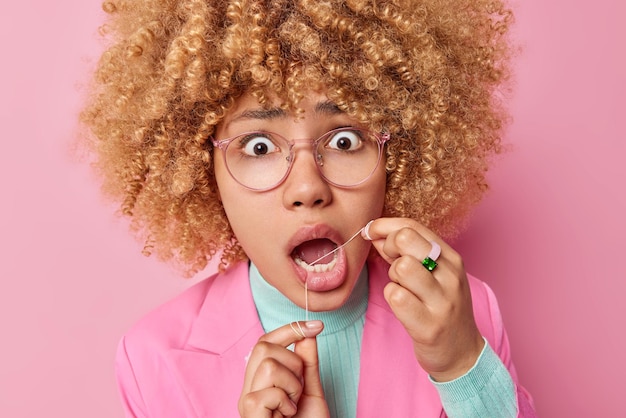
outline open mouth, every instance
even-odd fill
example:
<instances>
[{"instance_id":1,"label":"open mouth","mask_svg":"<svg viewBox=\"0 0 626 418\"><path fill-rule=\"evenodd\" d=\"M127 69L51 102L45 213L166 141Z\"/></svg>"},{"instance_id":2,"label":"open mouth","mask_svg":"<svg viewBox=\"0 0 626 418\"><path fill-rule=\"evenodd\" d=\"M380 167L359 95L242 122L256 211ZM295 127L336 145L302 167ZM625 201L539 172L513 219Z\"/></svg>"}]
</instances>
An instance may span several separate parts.
<instances>
[{"instance_id":1,"label":"open mouth","mask_svg":"<svg viewBox=\"0 0 626 418\"><path fill-rule=\"evenodd\" d=\"M337 248L337 244L326 238L320 238L303 242L293 249L292 257L297 265L310 272L321 273L331 271L336 264L337 258L336 253L332 252Z\"/></svg>"}]
</instances>

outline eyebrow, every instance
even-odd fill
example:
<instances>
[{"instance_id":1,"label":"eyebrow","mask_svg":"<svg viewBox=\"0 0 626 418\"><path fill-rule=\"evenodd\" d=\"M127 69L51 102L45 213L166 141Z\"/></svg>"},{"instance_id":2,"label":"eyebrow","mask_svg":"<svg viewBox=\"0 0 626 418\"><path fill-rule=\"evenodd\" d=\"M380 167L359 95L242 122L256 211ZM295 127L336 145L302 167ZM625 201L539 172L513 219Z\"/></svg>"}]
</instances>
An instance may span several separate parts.
<instances>
[{"instance_id":1,"label":"eyebrow","mask_svg":"<svg viewBox=\"0 0 626 418\"><path fill-rule=\"evenodd\" d=\"M247 110L241 113L236 119L261 119L259 120L275 119L284 117L287 115L286 111L280 108L276 107L275 108Z\"/></svg>"},{"instance_id":2,"label":"eyebrow","mask_svg":"<svg viewBox=\"0 0 626 418\"><path fill-rule=\"evenodd\" d=\"M287 117L287 113L284 109L277 107L272 108L247 110L241 113L236 119L248 119L269 120ZM314 109L315 113L319 113L329 115L335 115L344 113L336 104L328 100L317 103Z\"/></svg>"},{"instance_id":3,"label":"eyebrow","mask_svg":"<svg viewBox=\"0 0 626 418\"><path fill-rule=\"evenodd\" d=\"M320 102L316 104L315 108L315 112L317 113L321 113L329 115L342 114L344 113L336 104L328 100L326 101Z\"/></svg>"}]
</instances>

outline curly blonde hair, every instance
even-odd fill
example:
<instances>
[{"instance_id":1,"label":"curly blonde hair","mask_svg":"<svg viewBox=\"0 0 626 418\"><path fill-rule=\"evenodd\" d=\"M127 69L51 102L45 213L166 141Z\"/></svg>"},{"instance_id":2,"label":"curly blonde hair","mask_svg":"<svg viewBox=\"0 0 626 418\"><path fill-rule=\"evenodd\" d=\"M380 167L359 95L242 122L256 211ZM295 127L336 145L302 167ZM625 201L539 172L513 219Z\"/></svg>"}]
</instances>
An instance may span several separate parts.
<instances>
[{"instance_id":1,"label":"curly blonde hair","mask_svg":"<svg viewBox=\"0 0 626 418\"><path fill-rule=\"evenodd\" d=\"M285 108L297 113L299 100L314 86L322 87L329 98L343 111L374 130L392 133L386 148L387 187L384 214L415 218L447 238L455 233L471 207L477 203L487 188L485 176L490 155L500 150L503 124L507 115L496 94L508 76L510 47L506 34L513 15L500 0L105 0L102 8L111 16L101 30L112 41L98 63L90 96L81 117L88 129L88 143L95 152L106 192L121 204L121 212L130 217L132 227L147 244L144 249L193 273L205 267L208 261L219 252L221 269L246 257L231 230L219 198L212 167L213 148L208 138L239 96L250 91L264 104L268 92L283 99Z\"/></svg>"}]
</instances>

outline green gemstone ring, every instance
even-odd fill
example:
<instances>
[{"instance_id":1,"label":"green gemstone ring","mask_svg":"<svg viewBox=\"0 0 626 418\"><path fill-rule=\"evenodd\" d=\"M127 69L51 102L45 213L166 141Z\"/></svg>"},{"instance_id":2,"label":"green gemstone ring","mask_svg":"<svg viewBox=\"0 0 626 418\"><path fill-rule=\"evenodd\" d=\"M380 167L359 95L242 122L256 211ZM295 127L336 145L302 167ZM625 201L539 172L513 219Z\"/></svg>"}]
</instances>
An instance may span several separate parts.
<instances>
[{"instance_id":1,"label":"green gemstone ring","mask_svg":"<svg viewBox=\"0 0 626 418\"><path fill-rule=\"evenodd\" d=\"M432 272L437 266L437 265L436 261L427 256L422 262L423 265L427 270Z\"/></svg>"},{"instance_id":2,"label":"green gemstone ring","mask_svg":"<svg viewBox=\"0 0 626 418\"><path fill-rule=\"evenodd\" d=\"M426 258L422 261L422 265L430 272L434 271L437 266L438 265L436 261L439 257L441 253L441 248L439 244L431 239L431 250Z\"/></svg>"}]
</instances>

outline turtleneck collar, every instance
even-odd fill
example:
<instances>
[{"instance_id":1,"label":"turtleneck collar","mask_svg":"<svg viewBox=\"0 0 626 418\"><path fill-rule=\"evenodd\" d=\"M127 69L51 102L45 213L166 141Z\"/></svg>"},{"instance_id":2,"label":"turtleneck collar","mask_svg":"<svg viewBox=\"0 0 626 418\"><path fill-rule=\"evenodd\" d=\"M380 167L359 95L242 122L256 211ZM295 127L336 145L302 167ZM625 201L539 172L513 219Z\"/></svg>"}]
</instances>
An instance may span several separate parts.
<instances>
[{"instance_id":1,"label":"turtleneck collar","mask_svg":"<svg viewBox=\"0 0 626 418\"><path fill-rule=\"evenodd\" d=\"M306 311L293 303L263 278L254 264L250 262L249 274L252 294L263 329L267 332L294 321L306 320ZM333 311L309 312L309 320L320 320L324 322L325 328L321 335L328 335L339 331L351 325L360 318L364 316L367 309L368 297L368 279L367 266L365 265L362 270L353 290L345 304Z\"/></svg>"}]
</instances>

